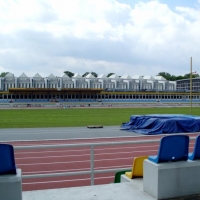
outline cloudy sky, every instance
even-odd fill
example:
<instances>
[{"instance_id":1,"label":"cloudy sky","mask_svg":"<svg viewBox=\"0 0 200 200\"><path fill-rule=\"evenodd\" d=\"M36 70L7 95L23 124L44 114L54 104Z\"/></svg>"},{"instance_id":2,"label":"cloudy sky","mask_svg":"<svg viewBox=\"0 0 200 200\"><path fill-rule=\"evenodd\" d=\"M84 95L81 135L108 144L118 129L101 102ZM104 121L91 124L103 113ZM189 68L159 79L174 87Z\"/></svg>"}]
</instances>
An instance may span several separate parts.
<instances>
[{"instance_id":1,"label":"cloudy sky","mask_svg":"<svg viewBox=\"0 0 200 200\"><path fill-rule=\"evenodd\" d=\"M10 72L19 77L23 72L28 76L34 76L37 72L42 76L47 77L51 72L56 76L62 76L64 71L69 71L81 74L92 71L98 74L107 74L111 72L115 73L120 76L125 74L132 75L156 75L160 72L167 72L174 75L183 75L190 72L190 57L193 57L193 70L200 74L200 0L104 0L0 0L0 73L5 72Z\"/></svg>"}]
</instances>

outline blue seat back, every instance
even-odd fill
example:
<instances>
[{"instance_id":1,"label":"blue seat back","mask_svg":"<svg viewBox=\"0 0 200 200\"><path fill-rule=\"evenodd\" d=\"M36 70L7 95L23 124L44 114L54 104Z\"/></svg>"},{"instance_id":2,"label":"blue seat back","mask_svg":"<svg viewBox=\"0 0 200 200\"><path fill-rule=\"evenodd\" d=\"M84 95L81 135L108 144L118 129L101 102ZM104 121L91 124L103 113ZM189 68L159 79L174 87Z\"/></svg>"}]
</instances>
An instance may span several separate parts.
<instances>
[{"instance_id":1,"label":"blue seat back","mask_svg":"<svg viewBox=\"0 0 200 200\"><path fill-rule=\"evenodd\" d=\"M188 158L189 139L189 136L183 135L173 135L171 136L166 136L161 139L160 146L158 154L158 162L163 162L176 161L187 160Z\"/></svg>"},{"instance_id":2,"label":"blue seat back","mask_svg":"<svg viewBox=\"0 0 200 200\"><path fill-rule=\"evenodd\" d=\"M200 134L196 139L196 140L193 153L192 158L192 160L200 159Z\"/></svg>"},{"instance_id":3,"label":"blue seat back","mask_svg":"<svg viewBox=\"0 0 200 200\"><path fill-rule=\"evenodd\" d=\"M9 174L16 174L16 168L14 156L14 149L12 145L8 144L0 144L0 175Z\"/></svg>"}]
</instances>

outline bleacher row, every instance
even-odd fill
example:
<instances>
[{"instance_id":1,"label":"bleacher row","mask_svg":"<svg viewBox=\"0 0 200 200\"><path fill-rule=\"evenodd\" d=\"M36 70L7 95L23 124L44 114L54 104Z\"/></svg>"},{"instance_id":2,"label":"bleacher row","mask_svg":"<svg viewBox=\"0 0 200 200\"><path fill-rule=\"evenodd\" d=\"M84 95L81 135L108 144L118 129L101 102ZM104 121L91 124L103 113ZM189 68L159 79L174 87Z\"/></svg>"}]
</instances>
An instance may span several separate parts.
<instances>
[{"instance_id":1,"label":"bleacher row","mask_svg":"<svg viewBox=\"0 0 200 200\"><path fill-rule=\"evenodd\" d=\"M127 171L116 172L114 183L120 183L120 177L124 174L128 179L132 180L138 177L143 177L143 191L156 199L165 199L196 194L200 194L200 134L196 139L193 152L189 152L189 136L185 135L172 135L168 136L164 136L160 141L160 144L158 154L154 156L144 156L138 157L133 160L132 171L126 172ZM21 171L15 166L14 150L13 146L8 144L0 144L0 174L1 178L0 185L0 199L3 200L13 199L18 200L22 200L22 190Z\"/></svg>"},{"instance_id":2,"label":"bleacher row","mask_svg":"<svg viewBox=\"0 0 200 200\"><path fill-rule=\"evenodd\" d=\"M154 156L145 156L137 157L134 159L131 172L121 171L116 173L115 178L115 183L121 182L122 177L124 183L124 179L131 179L138 178L143 177L143 191L150 195L156 199L165 199L191 195L200 194L200 154L200 134L196 139L194 147L193 152L189 152L189 136L185 135L174 135L170 136L166 136L161 139L159 148L158 155Z\"/></svg>"}]
</instances>

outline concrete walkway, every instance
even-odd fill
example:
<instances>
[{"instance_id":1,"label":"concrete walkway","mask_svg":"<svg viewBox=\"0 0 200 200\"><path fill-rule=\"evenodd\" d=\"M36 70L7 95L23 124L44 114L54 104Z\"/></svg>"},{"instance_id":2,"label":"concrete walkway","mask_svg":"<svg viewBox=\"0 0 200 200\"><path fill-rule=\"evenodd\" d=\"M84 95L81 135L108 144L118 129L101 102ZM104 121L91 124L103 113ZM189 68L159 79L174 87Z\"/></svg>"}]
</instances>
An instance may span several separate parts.
<instances>
[{"instance_id":1,"label":"concrete walkway","mask_svg":"<svg viewBox=\"0 0 200 200\"><path fill-rule=\"evenodd\" d=\"M77 187L70 188L54 189L43 190L31 191L23 192L23 200L42 200L46 199L51 200L157 200L146 193L144 192L143 191L143 187L140 180L138 182L135 178L136 182L126 182L114 184L108 184L91 186ZM167 200L198 200L200 199L200 195L190 195L192 196L183 197L171 198Z\"/></svg>"},{"instance_id":2,"label":"concrete walkway","mask_svg":"<svg viewBox=\"0 0 200 200\"><path fill-rule=\"evenodd\" d=\"M23 200L42 200L46 199L51 200L134 200L155 200L155 199L137 188L137 186L135 186L131 183L119 183L117 184L107 184L103 185L87 186L81 187L67 188L61 189L41 190L35 191L23 192Z\"/></svg>"},{"instance_id":3,"label":"concrete walkway","mask_svg":"<svg viewBox=\"0 0 200 200\"><path fill-rule=\"evenodd\" d=\"M134 136L138 136L139 134L133 132L123 131L120 130L120 126L105 126L107 127L90 129L86 127L75 127L43 128L16 128L0 129L0 141L13 141L34 140L44 140L75 139L79 139L100 138L119 137Z\"/></svg>"}]
</instances>

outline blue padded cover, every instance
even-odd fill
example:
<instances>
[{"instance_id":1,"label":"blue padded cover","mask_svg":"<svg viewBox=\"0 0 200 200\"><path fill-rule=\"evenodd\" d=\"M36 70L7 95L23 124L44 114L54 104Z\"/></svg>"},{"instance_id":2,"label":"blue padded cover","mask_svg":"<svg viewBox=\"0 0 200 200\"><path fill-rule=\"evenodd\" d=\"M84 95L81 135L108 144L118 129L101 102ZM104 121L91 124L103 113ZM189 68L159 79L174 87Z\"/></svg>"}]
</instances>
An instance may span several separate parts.
<instances>
[{"instance_id":1,"label":"blue padded cover","mask_svg":"<svg viewBox=\"0 0 200 200\"><path fill-rule=\"evenodd\" d=\"M9 174L16 174L16 169L14 155L14 150L12 145L6 144L0 144L0 175Z\"/></svg>"},{"instance_id":2,"label":"blue padded cover","mask_svg":"<svg viewBox=\"0 0 200 200\"><path fill-rule=\"evenodd\" d=\"M165 162L184 161L186 161L188 158L189 140L189 136L185 135L169 135L171 136L166 136L161 139L158 154L157 156L149 156L148 159L153 162L158 163Z\"/></svg>"},{"instance_id":3,"label":"blue padded cover","mask_svg":"<svg viewBox=\"0 0 200 200\"><path fill-rule=\"evenodd\" d=\"M178 133L195 132L199 132L200 130L200 118L199 116L185 115L175 115L156 114L152 115L134 115L130 117L130 121L122 124L120 129L134 132L142 134L150 135L168 133Z\"/></svg>"},{"instance_id":4,"label":"blue padded cover","mask_svg":"<svg viewBox=\"0 0 200 200\"><path fill-rule=\"evenodd\" d=\"M200 159L200 134L196 139L195 146L194 144L194 149L192 153L189 153L188 159L189 158L191 160L195 160Z\"/></svg>"}]
</instances>

